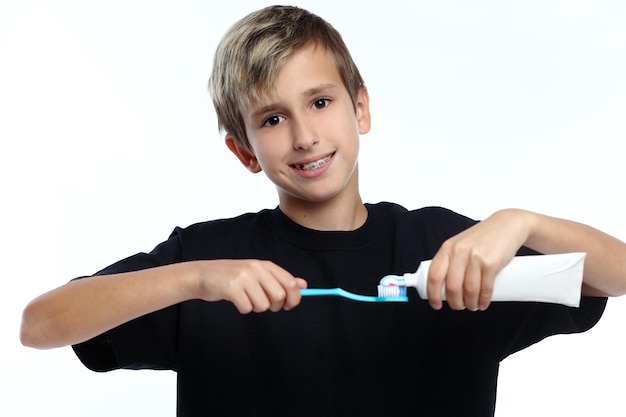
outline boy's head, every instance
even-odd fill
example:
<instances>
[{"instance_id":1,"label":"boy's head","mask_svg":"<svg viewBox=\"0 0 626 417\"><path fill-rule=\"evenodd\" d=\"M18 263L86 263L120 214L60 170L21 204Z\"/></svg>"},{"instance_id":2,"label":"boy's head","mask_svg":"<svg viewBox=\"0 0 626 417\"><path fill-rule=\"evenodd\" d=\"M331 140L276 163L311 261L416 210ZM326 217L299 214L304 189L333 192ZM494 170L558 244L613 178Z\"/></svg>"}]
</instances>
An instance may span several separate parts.
<instances>
[{"instance_id":1,"label":"boy's head","mask_svg":"<svg viewBox=\"0 0 626 417\"><path fill-rule=\"evenodd\" d=\"M216 51L213 70L209 81L209 85L217 115L219 128L231 134L239 144L249 149L249 144L244 123L239 109L242 104L259 103L272 94L276 77L285 62L292 54L309 45L314 44L327 50L335 61L340 76L354 103L364 82L339 32L323 19L303 9L289 6L270 6L248 15L233 25L224 36Z\"/></svg>"}]
</instances>

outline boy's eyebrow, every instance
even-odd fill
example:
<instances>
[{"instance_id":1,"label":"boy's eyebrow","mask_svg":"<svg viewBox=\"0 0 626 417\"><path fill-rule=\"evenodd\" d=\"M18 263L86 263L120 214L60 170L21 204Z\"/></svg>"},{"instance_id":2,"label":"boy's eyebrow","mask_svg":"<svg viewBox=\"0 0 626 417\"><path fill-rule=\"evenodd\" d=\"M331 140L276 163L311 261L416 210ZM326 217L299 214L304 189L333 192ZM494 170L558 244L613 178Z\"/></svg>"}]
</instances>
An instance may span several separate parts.
<instances>
[{"instance_id":1,"label":"boy's eyebrow","mask_svg":"<svg viewBox=\"0 0 626 417\"><path fill-rule=\"evenodd\" d=\"M269 104L253 111L252 114L252 118L256 119L257 118L261 117L267 114L275 112L280 107L276 104Z\"/></svg>"},{"instance_id":2,"label":"boy's eyebrow","mask_svg":"<svg viewBox=\"0 0 626 417\"><path fill-rule=\"evenodd\" d=\"M313 96L326 92L327 92L336 88L336 84L327 83L329 84L323 84L319 86L308 89L304 91L302 95L306 97Z\"/></svg>"},{"instance_id":3,"label":"boy's eyebrow","mask_svg":"<svg viewBox=\"0 0 626 417\"><path fill-rule=\"evenodd\" d=\"M328 83L329 84L324 84L314 87L308 89L303 92L300 96L306 97L304 98L314 96L331 91L337 88L336 84ZM280 106L276 103L272 103L261 107L253 111L252 116L253 118L257 118L265 115L269 113L272 113L278 110Z\"/></svg>"}]
</instances>

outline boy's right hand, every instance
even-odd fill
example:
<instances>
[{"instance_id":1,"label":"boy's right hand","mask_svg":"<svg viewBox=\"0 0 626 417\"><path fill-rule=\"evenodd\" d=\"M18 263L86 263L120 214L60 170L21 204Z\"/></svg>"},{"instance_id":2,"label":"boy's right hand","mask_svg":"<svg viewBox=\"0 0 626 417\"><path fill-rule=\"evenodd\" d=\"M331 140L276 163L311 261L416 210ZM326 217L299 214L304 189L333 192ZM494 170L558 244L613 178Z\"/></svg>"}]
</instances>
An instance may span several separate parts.
<instances>
[{"instance_id":1,"label":"boy's right hand","mask_svg":"<svg viewBox=\"0 0 626 417\"><path fill-rule=\"evenodd\" d=\"M71 281L32 300L24 310L20 337L24 345L44 349L80 343L133 319L169 306L192 299L201 299L209 301L227 300L233 303L241 313L287 310L294 308L301 300L300 288L306 288L307 284L305 280L293 277L289 272L269 261L253 260L208 260L185 262L106 276L102 275Z\"/></svg>"},{"instance_id":2,"label":"boy's right hand","mask_svg":"<svg viewBox=\"0 0 626 417\"><path fill-rule=\"evenodd\" d=\"M197 261L200 263L199 298L209 301L227 300L233 303L238 310L243 314L254 312L289 310L295 307L300 303L301 297L300 289L308 286L304 279L295 277L288 272L271 261L259 260L211 260L209 261Z\"/></svg>"}]
</instances>

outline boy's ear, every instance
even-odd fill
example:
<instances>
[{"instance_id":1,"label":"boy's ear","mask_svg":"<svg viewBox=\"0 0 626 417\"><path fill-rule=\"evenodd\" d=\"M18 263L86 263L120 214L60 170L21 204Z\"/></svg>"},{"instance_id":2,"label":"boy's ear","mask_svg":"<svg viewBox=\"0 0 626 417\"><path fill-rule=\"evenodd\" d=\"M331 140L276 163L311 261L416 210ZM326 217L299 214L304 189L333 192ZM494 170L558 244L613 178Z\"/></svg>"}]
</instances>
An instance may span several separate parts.
<instances>
[{"instance_id":1,"label":"boy's ear","mask_svg":"<svg viewBox=\"0 0 626 417\"><path fill-rule=\"evenodd\" d=\"M227 134L225 138L226 145L229 149L240 161L249 171L253 173L259 173L262 169L257 159L253 153L245 147L238 142L232 135Z\"/></svg>"},{"instance_id":2,"label":"boy's ear","mask_svg":"<svg viewBox=\"0 0 626 417\"><path fill-rule=\"evenodd\" d=\"M359 134L364 134L368 133L371 127L371 117L369 103L369 95L366 87L361 87L357 97L356 110L357 121L359 129Z\"/></svg>"}]
</instances>

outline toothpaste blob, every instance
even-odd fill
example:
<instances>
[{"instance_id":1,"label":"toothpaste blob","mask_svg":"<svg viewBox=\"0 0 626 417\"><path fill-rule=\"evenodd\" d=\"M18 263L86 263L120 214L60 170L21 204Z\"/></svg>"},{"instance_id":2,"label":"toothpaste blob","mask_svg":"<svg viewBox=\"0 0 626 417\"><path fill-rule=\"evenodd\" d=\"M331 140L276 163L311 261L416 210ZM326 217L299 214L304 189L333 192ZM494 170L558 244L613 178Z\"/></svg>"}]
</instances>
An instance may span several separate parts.
<instances>
[{"instance_id":1,"label":"toothpaste blob","mask_svg":"<svg viewBox=\"0 0 626 417\"><path fill-rule=\"evenodd\" d=\"M516 257L497 274L494 284L492 301L529 301L561 304L572 307L579 307L580 301L585 253L565 253L567 254L520 256ZM379 287L379 295L382 290L388 297L399 292L400 288L415 287L422 299L427 299L427 277L431 261L422 261L415 273L408 273L401 276L389 275L382 278ZM442 289L442 296L445 301L445 285Z\"/></svg>"}]
</instances>

